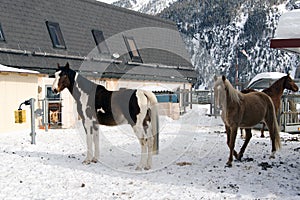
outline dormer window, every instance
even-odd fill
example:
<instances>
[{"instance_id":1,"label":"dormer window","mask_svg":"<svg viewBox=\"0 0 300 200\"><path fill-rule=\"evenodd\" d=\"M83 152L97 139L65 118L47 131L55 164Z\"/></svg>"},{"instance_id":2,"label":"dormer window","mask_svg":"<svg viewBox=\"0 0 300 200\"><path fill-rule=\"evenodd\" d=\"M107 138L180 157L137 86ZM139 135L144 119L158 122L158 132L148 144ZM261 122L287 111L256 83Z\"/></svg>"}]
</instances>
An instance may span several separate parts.
<instances>
[{"instance_id":1,"label":"dormer window","mask_svg":"<svg viewBox=\"0 0 300 200\"><path fill-rule=\"evenodd\" d=\"M97 47L99 51L99 53L102 53L109 54L109 50L104 38L104 35L102 31L93 29L92 31L93 37L97 46Z\"/></svg>"},{"instance_id":2,"label":"dormer window","mask_svg":"<svg viewBox=\"0 0 300 200\"><path fill-rule=\"evenodd\" d=\"M46 23L49 33L53 46L53 47L57 48L66 49L66 47L60 27L58 23L52 22L47 21Z\"/></svg>"},{"instance_id":3,"label":"dormer window","mask_svg":"<svg viewBox=\"0 0 300 200\"><path fill-rule=\"evenodd\" d=\"M131 58L132 62L136 62L143 63L143 62L141 58L140 54L134 39L135 38L131 37L124 36L125 43L127 47L129 54Z\"/></svg>"},{"instance_id":4,"label":"dormer window","mask_svg":"<svg viewBox=\"0 0 300 200\"><path fill-rule=\"evenodd\" d=\"M0 41L5 41L4 33L2 27L0 23Z\"/></svg>"}]
</instances>

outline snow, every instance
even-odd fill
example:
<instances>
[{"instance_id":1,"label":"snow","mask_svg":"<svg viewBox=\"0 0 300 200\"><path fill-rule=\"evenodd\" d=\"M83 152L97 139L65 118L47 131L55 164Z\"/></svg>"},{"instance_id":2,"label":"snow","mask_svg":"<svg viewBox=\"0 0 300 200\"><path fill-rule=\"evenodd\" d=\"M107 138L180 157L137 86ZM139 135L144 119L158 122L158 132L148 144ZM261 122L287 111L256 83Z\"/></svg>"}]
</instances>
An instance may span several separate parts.
<instances>
[{"instance_id":1,"label":"snow","mask_svg":"<svg viewBox=\"0 0 300 200\"><path fill-rule=\"evenodd\" d=\"M106 3L111 4L117 1L118 0L96 0L98 1Z\"/></svg>"},{"instance_id":2,"label":"snow","mask_svg":"<svg viewBox=\"0 0 300 200\"><path fill-rule=\"evenodd\" d=\"M300 38L300 10L299 10L296 9L291 11L283 13L280 18L276 31L275 36L276 39L285 39L296 38Z\"/></svg>"},{"instance_id":3,"label":"snow","mask_svg":"<svg viewBox=\"0 0 300 200\"><path fill-rule=\"evenodd\" d=\"M128 0L130 1L126 1L126 8L132 10L143 13L146 13L151 15L155 15L159 13L169 6L173 3L177 1L177 0L135 0ZM122 7L124 2L116 0L96 0L99 1L110 4L115 3L121 3ZM129 3L129 7L128 5Z\"/></svg>"},{"instance_id":4,"label":"snow","mask_svg":"<svg viewBox=\"0 0 300 200\"><path fill-rule=\"evenodd\" d=\"M0 64L0 72L10 72L25 73L33 73L35 74L40 72L37 71L23 69L21 69L10 67Z\"/></svg>"},{"instance_id":5,"label":"snow","mask_svg":"<svg viewBox=\"0 0 300 200\"><path fill-rule=\"evenodd\" d=\"M148 14L154 15L161 12L162 11L176 1L177 0L164 0L160 1L146 0L136 0L132 1L131 0L132 7L129 9L136 11L142 12L146 12Z\"/></svg>"},{"instance_id":6,"label":"snow","mask_svg":"<svg viewBox=\"0 0 300 200\"><path fill-rule=\"evenodd\" d=\"M249 82L248 87L251 86L251 85L259 80L264 79L271 79L276 80L281 78L282 77L287 75L287 74L279 72L262 72L264 73L260 73L253 77L253 79Z\"/></svg>"},{"instance_id":7,"label":"snow","mask_svg":"<svg viewBox=\"0 0 300 200\"><path fill-rule=\"evenodd\" d=\"M300 134L293 134L281 133L282 143L282 149L277 153L277 157L272 160L268 159L271 148L269 138L259 138L259 131L253 131L254 135L247 148L242 162L234 161L232 169L225 167L229 152L226 142L226 137L223 124L220 118L210 117L206 115L209 109L207 105L194 105L193 109L175 121L166 117L160 117L160 154L153 156L153 169L149 171L134 171L139 159L140 146L129 126L109 127L100 127L101 135L101 162L96 164L82 165L85 149L84 135L79 124L72 129L50 129L48 133L37 129L36 145L31 145L29 131L0 134L0 155L1 159L0 168L0 199L226 199L300 199ZM243 140L238 136L236 146L241 146Z\"/></svg>"}]
</instances>

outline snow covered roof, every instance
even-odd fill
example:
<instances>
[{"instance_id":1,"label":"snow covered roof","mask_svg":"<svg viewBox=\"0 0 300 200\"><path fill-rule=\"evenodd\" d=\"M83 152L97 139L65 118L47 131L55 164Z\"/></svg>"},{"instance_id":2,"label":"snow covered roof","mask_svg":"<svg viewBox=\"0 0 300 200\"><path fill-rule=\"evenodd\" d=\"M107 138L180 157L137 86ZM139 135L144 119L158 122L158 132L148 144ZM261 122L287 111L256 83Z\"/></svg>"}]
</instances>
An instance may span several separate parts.
<instances>
[{"instance_id":1,"label":"snow covered roof","mask_svg":"<svg viewBox=\"0 0 300 200\"><path fill-rule=\"evenodd\" d=\"M256 75L249 83L247 87L250 88L260 88L258 85L267 87L269 87L269 85L265 85L265 83L261 84L261 82L268 82L280 79L282 77L287 75L285 73L277 72L264 72Z\"/></svg>"},{"instance_id":2,"label":"snow covered roof","mask_svg":"<svg viewBox=\"0 0 300 200\"><path fill-rule=\"evenodd\" d=\"M174 87L176 88L171 88L166 86L160 85L146 85L141 87L138 89L147 90L145 91L159 92L170 91L168 92L176 91L178 88L178 86Z\"/></svg>"},{"instance_id":3,"label":"snow covered roof","mask_svg":"<svg viewBox=\"0 0 300 200\"><path fill-rule=\"evenodd\" d=\"M39 72L31 70L20 69L16 68L10 67L0 64L0 72L10 72L23 73L38 74Z\"/></svg>"},{"instance_id":4,"label":"snow covered roof","mask_svg":"<svg viewBox=\"0 0 300 200\"><path fill-rule=\"evenodd\" d=\"M278 25L275 34L275 38L271 39L271 42L270 47L273 48L278 48L286 50L291 52L300 54L300 10L296 9L282 14L282 16L280 17Z\"/></svg>"}]
</instances>

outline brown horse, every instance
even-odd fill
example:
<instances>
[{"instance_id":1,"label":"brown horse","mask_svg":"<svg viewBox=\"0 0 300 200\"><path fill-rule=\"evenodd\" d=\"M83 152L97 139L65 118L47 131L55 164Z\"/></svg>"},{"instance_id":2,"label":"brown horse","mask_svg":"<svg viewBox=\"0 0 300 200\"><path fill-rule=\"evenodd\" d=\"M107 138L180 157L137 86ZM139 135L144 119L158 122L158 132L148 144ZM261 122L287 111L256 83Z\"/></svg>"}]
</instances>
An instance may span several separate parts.
<instances>
[{"instance_id":1,"label":"brown horse","mask_svg":"<svg viewBox=\"0 0 300 200\"><path fill-rule=\"evenodd\" d=\"M260 92L253 92L246 94L244 94L234 88L226 78L222 75L222 79L215 79L215 83L214 87L219 89L219 91L225 93L225 100L223 101L222 116L225 125L227 136L227 143L229 147L230 151L229 159L226 165L232 167L233 155L240 161L249 141L245 141L239 153L234 150L235 143L238 127L247 128L251 127L257 124L262 121L266 123L269 129L270 133L270 137L272 145L272 152L270 158L274 158L276 150L278 150L281 146L278 126L276 118L275 108L270 97L264 93Z\"/></svg>"},{"instance_id":2,"label":"brown horse","mask_svg":"<svg viewBox=\"0 0 300 200\"><path fill-rule=\"evenodd\" d=\"M289 74L279 79L273 83L270 87L263 90L261 90L269 96L270 96L273 102L275 108L276 116L279 116L279 111L281 100L281 98L285 89L292 90L290 91L296 92L298 91L298 87L290 76ZM246 140L247 140L251 133L251 129L245 129L246 133ZM246 90L242 90L241 92L246 94L247 93L255 91L256 90L250 89L244 89ZM264 137L264 132L265 126L264 122L261 129L261 137Z\"/></svg>"}]
</instances>

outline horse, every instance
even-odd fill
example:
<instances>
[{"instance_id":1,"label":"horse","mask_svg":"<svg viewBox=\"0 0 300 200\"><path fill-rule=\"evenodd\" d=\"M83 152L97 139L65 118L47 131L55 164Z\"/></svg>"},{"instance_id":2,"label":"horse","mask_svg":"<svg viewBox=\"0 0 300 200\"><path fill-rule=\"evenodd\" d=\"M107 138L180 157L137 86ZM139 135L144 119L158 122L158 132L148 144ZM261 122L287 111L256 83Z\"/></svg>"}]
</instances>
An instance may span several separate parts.
<instances>
[{"instance_id":1,"label":"horse","mask_svg":"<svg viewBox=\"0 0 300 200\"><path fill-rule=\"evenodd\" d=\"M227 144L230 150L229 158L226 164L228 167L232 167L233 155L237 160L241 160L252 135L247 135L247 138L242 146L239 153L234 150L236 137L237 133L238 127L245 128L249 128L261 122L262 121L266 123L269 129L270 133L270 137L272 146L270 158L275 158L275 153L281 146L278 124L277 123L275 109L273 103L271 99L267 94L260 92L253 92L246 94L244 94L234 88L226 78L224 75L222 78L215 78L214 88L218 90L221 94L223 91L225 99L222 102L222 112L221 116L223 121L225 125L227 136Z\"/></svg>"},{"instance_id":2,"label":"horse","mask_svg":"<svg viewBox=\"0 0 300 200\"><path fill-rule=\"evenodd\" d=\"M276 115L279 116L279 110L281 102L281 98L285 89L292 90L290 91L296 92L298 91L298 87L288 73L286 76L284 76L273 83L269 88L265 88L265 89L261 91L263 92L270 96L273 102L275 109ZM255 91L256 90L250 89L246 89L241 91L243 93L247 93ZM265 126L264 122L261 129L261 137L264 137L264 132ZM251 129L245 129L246 132L251 132Z\"/></svg>"},{"instance_id":3,"label":"horse","mask_svg":"<svg viewBox=\"0 0 300 200\"><path fill-rule=\"evenodd\" d=\"M109 91L104 86L93 83L75 71L70 68L69 63L64 66L59 66L55 74L55 79L53 83L52 89L54 93L59 93L67 88L77 103L77 111L82 121L86 134L87 140L87 155L82 164L98 163L99 159L99 138L98 125L114 126L124 124L130 124L141 145L141 158L136 170L149 170L152 166L152 156L154 149L154 144L157 140L158 134L158 121L157 100L155 94L149 91L125 89L117 91Z\"/></svg>"}]
</instances>

